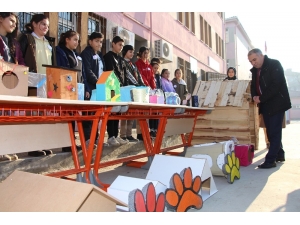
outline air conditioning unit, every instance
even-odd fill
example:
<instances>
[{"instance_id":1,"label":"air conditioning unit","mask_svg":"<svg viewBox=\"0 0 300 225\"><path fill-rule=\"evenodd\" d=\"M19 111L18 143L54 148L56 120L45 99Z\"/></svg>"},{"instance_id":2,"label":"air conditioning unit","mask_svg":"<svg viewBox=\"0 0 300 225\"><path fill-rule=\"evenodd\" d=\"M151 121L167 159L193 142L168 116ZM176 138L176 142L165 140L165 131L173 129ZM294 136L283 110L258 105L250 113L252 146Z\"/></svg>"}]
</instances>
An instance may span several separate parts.
<instances>
[{"instance_id":1,"label":"air conditioning unit","mask_svg":"<svg viewBox=\"0 0 300 225\"><path fill-rule=\"evenodd\" d=\"M120 36L124 41L124 45L132 45L134 47L135 38L135 34L119 26L117 26L112 28L112 39L116 36Z\"/></svg>"},{"instance_id":2,"label":"air conditioning unit","mask_svg":"<svg viewBox=\"0 0 300 225\"><path fill-rule=\"evenodd\" d=\"M154 57L157 58L161 59L163 62L164 63L168 63L173 61L173 45L169 43L162 39L158 40L157 39L154 43Z\"/></svg>"}]
</instances>

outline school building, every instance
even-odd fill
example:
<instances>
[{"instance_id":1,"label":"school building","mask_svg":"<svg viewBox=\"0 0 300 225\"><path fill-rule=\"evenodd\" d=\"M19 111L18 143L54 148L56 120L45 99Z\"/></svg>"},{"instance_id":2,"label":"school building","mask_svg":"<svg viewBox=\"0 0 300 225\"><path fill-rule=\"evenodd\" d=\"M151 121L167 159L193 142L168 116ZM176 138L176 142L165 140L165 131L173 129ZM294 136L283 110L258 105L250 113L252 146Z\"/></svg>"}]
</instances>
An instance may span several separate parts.
<instances>
[{"instance_id":1,"label":"school building","mask_svg":"<svg viewBox=\"0 0 300 225\"><path fill-rule=\"evenodd\" d=\"M151 52L151 57L159 57L163 62L161 69L166 68L170 70L172 79L176 68L181 68L188 86L189 91L192 92L197 79L208 80L214 76L224 75L227 71L225 48L224 42L225 36L225 21L224 12L169 12L164 13L158 12L44 12L49 18L50 23L49 32L49 36L57 38L56 44L61 33L71 29L76 30L80 35L81 42L78 51L83 50L88 42L88 35L95 31L103 33L105 41L103 45L102 52L104 54L110 50L112 38L116 35L120 36L125 39L125 44L129 44L134 46L136 53L141 46L146 46L150 48ZM21 33L24 29L24 25L30 21L32 15L39 12L19 12L20 28Z\"/></svg>"}]
</instances>

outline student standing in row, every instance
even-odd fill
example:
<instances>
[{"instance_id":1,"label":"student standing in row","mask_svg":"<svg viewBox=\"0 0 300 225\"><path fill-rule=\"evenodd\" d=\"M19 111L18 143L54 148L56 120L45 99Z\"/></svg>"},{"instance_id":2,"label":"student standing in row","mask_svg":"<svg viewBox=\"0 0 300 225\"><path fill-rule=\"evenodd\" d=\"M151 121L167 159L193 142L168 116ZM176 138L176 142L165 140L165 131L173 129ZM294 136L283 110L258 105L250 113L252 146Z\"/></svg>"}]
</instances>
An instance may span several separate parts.
<instances>
[{"instance_id":1,"label":"student standing in row","mask_svg":"<svg viewBox=\"0 0 300 225\"><path fill-rule=\"evenodd\" d=\"M138 59L135 63L139 71L142 76L144 82L146 86L150 87L151 89L155 89L156 87L155 79L154 77L154 73L152 67L149 63L149 48L142 46L137 54ZM143 141L143 138L141 133L139 124L137 122L137 138L141 141Z\"/></svg>"},{"instance_id":2,"label":"student standing in row","mask_svg":"<svg viewBox=\"0 0 300 225\"><path fill-rule=\"evenodd\" d=\"M181 69L176 69L174 73L174 79L172 81L173 86L176 92L179 96L181 100L181 105L189 105L189 100L192 94L188 93L187 86L186 82L182 79L182 73Z\"/></svg>"},{"instance_id":3,"label":"student standing in row","mask_svg":"<svg viewBox=\"0 0 300 225\"><path fill-rule=\"evenodd\" d=\"M29 24L25 24L26 32L20 37L19 41L25 64L29 68L29 72L39 73L42 74L46 74L46 67L43 67L42 64L51 65L56 65L56 58L54 42L55 44L55 38L48 37L46 35L49 29L49 19L43 14L34 14ZM40 156L52 154L52 150L41 150L37 151L33 151L28 153L29 156L37 157Z\"/></svg>"},{"instance_id":4,"label":"student standing in row","mask_svg":"<svg viewBox=\"0 0 300 225\"><path fill-rule=\"evenodd\" d=\"M89 45L81 52L80 57L82 58L83 66L84 73L85 93L84 99L88 101L91 99L92 90L96 89L96 84L99 78L105 69L105 63L101 51L103 41L104 37L102 33L98 32L93 32L89 37ZM92 127L92 121L82 121L82 122L87 148L90 142L90 138ZM96 144L99 136L98 127L97 125L96 140ZM98 147L95 143L94 148Z\"/></svg>"},{"instance_id":5,"label":"student standing in row","mask_svg":"<svg viewBox=\"0 0 300 225\"><path fill-rule=\"evenodd\" d=\"M76 31L70 30L66 32L61 34L58 46L56 46L56 52L57 66L65 67L67 68L74 69L78 69L82 72L77 72L77 83L83 83L83 79L82 74L84 77L84 71L82 67L82 60L81 58L76 51L77 46L78 48L79 40L79 35ZM70 146L68 147L63 147L62 150L64 152L71 152L71 148ZM75 122L72 122L73 130L74 132L75 126ZM81 146L76 146L79 151L80 147ZM75 133L74 136L75 138Z\"/></svg>"},{"instance_id":6,"label":"student standing in row","mask_svg":"<svg viewBox=\"0 0 300 225\"><path fill-rule=\"evenodd\" d=\"M12 12L0 12L0 60L3 60L7 62L23 65L25 65L19 44L16 39L18 30L18 19L17 15ZM18 159L18 156L15 154L11 155L6 155L0 156L0 161L5 160L9 160L9 161Z\"/></svg>"},{"instance_id":7,"label":"student standing in row","mask_svg":"<svg viewBox=\"0 0 300 225\"><path fill-rule=\"evenodd\" d=\"M134 55L134 50L133 46L129 45L125 45L123 48L122 52L123 60L122 62L125 76L127 81L127 85L141 86L145 86L145 85L141 76L137 68L131 61ZM138 142L139 140L132 137L132 128L134 120L121 120L120 136L123 140L127 140L130 142Z\"/></svg>"},{"instance_id":8,"label":"student standing in row","mask_svg":"<svg viewBox=\"0 0 300 225\"><path fill-rule=\"evenodd\" d=\"M126 85L126 80L123 69L122 68L121 57L117 54L120 54L123 48L124 44L124 40L119 37L120 36L115 36L112 41L112 50L108 52L104 55L104 59L106 67L106 71L114 71L115 74L119 80L120 84L120 86L122 86ZM108 140L107 141L108 144L113 146L117 146L121 145L126 144L130 141L126 140L121 139L123 138L118 137L119 129L119 120L108 120L107 125Z\"/></svg>"}]
</instances>

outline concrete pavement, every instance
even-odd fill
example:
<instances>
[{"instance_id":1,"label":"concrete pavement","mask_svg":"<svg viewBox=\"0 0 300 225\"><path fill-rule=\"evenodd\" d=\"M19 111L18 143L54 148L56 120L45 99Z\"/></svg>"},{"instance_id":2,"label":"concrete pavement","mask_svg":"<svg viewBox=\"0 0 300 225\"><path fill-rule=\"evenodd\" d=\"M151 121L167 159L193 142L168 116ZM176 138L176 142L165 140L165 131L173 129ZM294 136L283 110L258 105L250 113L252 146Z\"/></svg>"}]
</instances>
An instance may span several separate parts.
<instances>
[{"instance_id":1,"label":"concrete pavement","mask_svg":"<svg viewBox=\"0 0 300 225\"><path fill-rule=\"evenodd\" d=\"M259 144L259 148L255 153L253 164L247 167L240 167L241 179L235 180L233 184L229 184L224 177L219 177L213 176L218 192L205 201L201 210L190 209L191 212L300 212L300 164L299 141L300 121L291 121L283 131L283 138L282 140L285 152L286 161L282 163L277 163L277 168L265 169L258 169L257 166L264 161L264 157L267 151L265 148L263 129L260 130ZM24 171L40 173L47 173L51 172L57 168L69 168L72 164L72 157L70 153L59 153L55 155L37 159L27 158L11 162L0 163L1 177L4 173L9 174L15 169L20 169ZM147 170L123 166L112 166L112 167L100 169L100 179L105 183L112 183L118 175L141 178L145 178L147 174ZM116 153L115 157L123 154L126 149L115 149ZM112 149L105 149L107 156L112 155ZM56 161L55 168L51 168L52 160ZM142 151L142 146L136 147L136 151ZM132 151L133 146L127 147ZM168 144L173 144L174 139ZM10 170L4 171L5 168Z\"/></svg>"},{"instance_id":2,"label":"concrete pavement","mask_svg":"<svg viewBox=\"0 0 300 225\"><path fill-rule=\"evenodd\" d=\"M263 162L267 149L265 149L264 134L262 128L260 131L260 138L259 149L255 153L253 164L247 167L240 167L241 179L235 180L233 184L229 184L224 177L214 177L218 192L205 201L201 210L190 209L191 212L300 212L300 162L299 141L300 121L293 121L283 129L283 137L282 141L286 155L285 154L286 161L277 163L277 167L269 169L258 169L257 166ZM145 178L147 174L147 170L133 168L123 166L116 167L108 171L101 172L99 176L102 181L106 183L112 183L118 175L141 178Z\"/></svg>"}]
</instances>

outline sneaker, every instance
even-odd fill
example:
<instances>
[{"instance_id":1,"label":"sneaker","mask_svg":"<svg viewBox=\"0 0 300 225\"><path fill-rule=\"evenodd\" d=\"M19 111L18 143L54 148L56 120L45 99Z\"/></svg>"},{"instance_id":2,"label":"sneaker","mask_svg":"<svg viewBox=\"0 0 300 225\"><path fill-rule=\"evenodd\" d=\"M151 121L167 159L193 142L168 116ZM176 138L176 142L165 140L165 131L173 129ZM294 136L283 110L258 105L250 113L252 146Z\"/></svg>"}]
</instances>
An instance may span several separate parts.
<instances>
[{"instance_id":1,"label":"sneaker","mask_svg":"<svg viewBox=\"0 0 300 225\"><path fill-rule=\"evenodd\" d=\"M120 144L114 136L112 137L107 140L107 143L112 146L120 146Z\"/></svg>"},{"instance_id":2,"label":"sneaker","mask_svg":"<svg viewBox=\"0 0 300 225\"><path fill-rule=\"evenodd\" d=\"M0 161L13 161L18 159L18 156L15 154L11 155L5 154L7 155L1 155L0 157Z\"/></svg>"},{"instance_id":3,"label":"sneaker","mask_svg":"<svg viewBox=\"0 0 300 225\"><path fill-rule=\"evenodd\" d=\"M28 152L28 156L37 157L41 156L45 156L46 154L46 152L41 150L37 150L39 151L34 151Z\"/></svg>"},{"instance_id":4,"label":"sneaker","mask_svg":"<svg viewBox=\"0 0 300 225\"><path fill-rule=\"evenodd\" d=\"M129 136L127 137L126 137L129 142L139 142L139 140L132 137L133 136Z\"/></svg>"},{"instance_id":5,"label":"sneaker","mask_svg":"<svg viewBox=\"0 0 300 225\"><path fill-rule=\"evenodd\" d=\"M142 134L137 134L137 138L139 141L143 141L143 139Z\"/></svg>"},{"instance_id":6,"label":"sneaker","mask_svg":"<svg viewBox=\"0 0 300 225\"><path fill-rule=\"evenodd\" d=\"M156 132L152 130L150 132L150 136L153 138L157 137L156 136Z\"/></svg>"},{"instance_id":7,"label":"sneaker","mask_svg":"<svg viewBox=\"0 0 300 225\"><path fill-rule=\"evenodd\" d=\"M116 140L122 145L129 143L129 139L128 141L125 137L125 141L123 138L117 137Z\"/></svg>"},{"instance_id":8,"label":"sneaker","mask_svg":"<svg viewBox=\"0 0 300 225\"><path fill-rule=\"evenodd\" d=\"M88 150L88 147L89 149L90 139L86 141L86 147ZM98 147L96 146L98 145L94 144L94 149ZM97 141L96 142L97 144Z\"/></svg>"}]
</instances>

